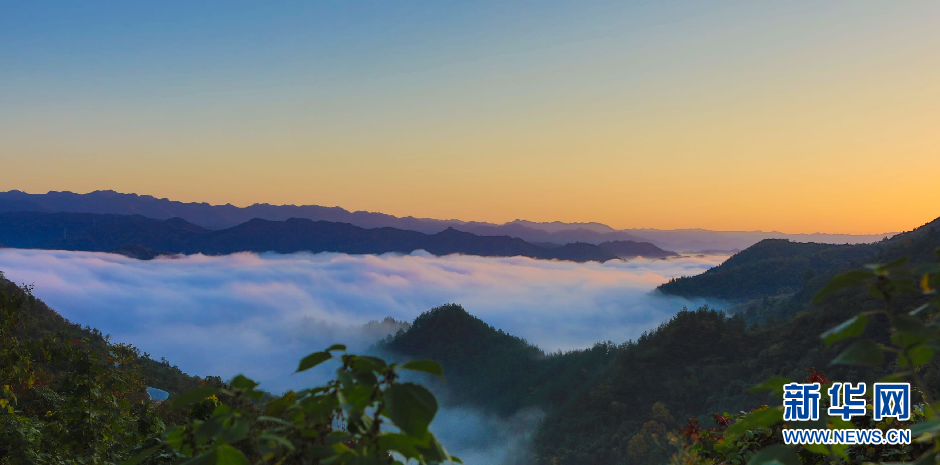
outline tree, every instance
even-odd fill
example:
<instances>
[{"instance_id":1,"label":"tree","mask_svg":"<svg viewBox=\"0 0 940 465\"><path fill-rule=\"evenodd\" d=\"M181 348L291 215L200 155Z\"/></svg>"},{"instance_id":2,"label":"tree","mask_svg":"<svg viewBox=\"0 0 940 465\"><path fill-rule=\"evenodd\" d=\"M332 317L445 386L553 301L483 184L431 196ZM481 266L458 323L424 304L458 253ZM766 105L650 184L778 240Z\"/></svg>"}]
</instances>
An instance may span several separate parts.
<instances>
[{"instance_id":1,"label":"tree","mask_svg":"<svg viewBox=\"0 0 940 465\"><path fill-rule=\"evenodd\" d=\"M442 376L440 364L427 360L388 364L380 358L348 354L344 345L334 345L323 351L312 353L300 361L297 372L302 372L331 360L342 364L336 371L336 378L325 385L293 392L262 401L265 393L257 389L258 383L240 375L226 385L201 387L183 394L171 401L175 407L191 406L190 417L185 423L168 429L158 444L142 450L129 464L156 458L177 462L194 459L196 463L231 464L263 463L318 464L366 464L399 463L397 456L423 464L460 462L447 452L428 429L438 409L437 401L429 391L420 385L399 381L401 370L419 371Z\"/></svg>"},{"instance_id":2,"label":"tree","mask_svg":"<svg viewBox=\"0 0 940 465\"><path fill-rule=\"evenodd\" d=\"M776 463L788 464L813 463L823 459L828 463L865 463L916 459L917 464L940 464L940 404L935 397L936 385L928 382L924 375L927 367L936 364L935 349L940 346L940 297L937 292L940 282L940 263L924 263L910 268L907 258L900 258L886 263L874 264L836 276L815 295L817 304L832 295L857 286L865 286L869 293L882 301L881 308L862 312L821 334L819 339L828 346L850 338L862 337L872 322L889 329L890 343L883 343L868 339L857 339L831 361L835 365L878 366L891 362L898 371L883 380L910 382L913 392L920 395L920 404L914 407L910 422L894 422L891 427L909 427L915 440L911 445L848 448L844 445L807 444L799 447L783 445L778 431L791 426L782 422L782 406L759 408L746 415L733 416L731 425L726 430L706 436L706 440L694 440L689 448L676 456L686 463L705 463L709 460L721 462L736 456L752 465ZM869 415L847 421L833 416L819 426L831 429L869 427L886 428L888 421L877 422ZM769 380L753 389L779 391L791 380L778 377ZM832 383L817 371L811 370L810 376L826 390ZM703 460L689 462L690 457ZM940 248L934 254L940 259Z\"/></svg>"}]
</instances>

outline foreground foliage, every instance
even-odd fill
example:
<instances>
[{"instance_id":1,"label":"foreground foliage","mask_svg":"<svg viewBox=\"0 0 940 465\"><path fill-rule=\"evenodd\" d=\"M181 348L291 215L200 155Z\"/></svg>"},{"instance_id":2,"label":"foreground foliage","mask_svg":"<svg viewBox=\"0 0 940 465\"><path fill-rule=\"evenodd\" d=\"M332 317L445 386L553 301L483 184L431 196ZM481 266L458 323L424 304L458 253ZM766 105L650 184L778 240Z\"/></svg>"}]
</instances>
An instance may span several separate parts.
<instances>
[{"instance_id":1,"label":"foreground foliage","mask_svg":"<svg viewBox=\"0 0 940 465\"><path fill-rule=\"evenodd\" d=\"M688 445L674 457L676 463L691 464L735 463L796 465L803 464L838 464L900 461L921 464L940 464L940 404L935 397L937 386L924 375L940 347L940 297L936 294L940 281L940 263L924 263L910 268L906 257L885 264L871 265L836 276L814 298L818 302L847 288L864 285L870 294L883 302L882 308L862 312L821 334L820 338L827 346L865 334L870 324L888 328L889 342L858 338L831 361L832 365L875 366L888 365L893 373L879 380L885 382L910 382L915 396L919 396L919 402L913 406L911 420L907 422L874 421L871 414L872 404L867 405L870 414L847 421L832 416L816 422L782 422L783 406L763 407L744 415L734 415L720 428L703 433L691 424L683 432ZM856 428L910 428L915 439L912 445L882 446L807 445L791 446L782 444L781 428L824 428L833 429ZM754 390L772 390L779 397L783 385L792 381L777 376L758 386ZM820 383L824 393L832 383L821 373L814 372L804 381ZM898 303L913 301L903 296L918 296L914 300L918 305L910 307ZM935 254L940 258L940 248Z\"/></svg>"},{"instance_id":2,"label":"foreground foliage","mask_svg":"<svg viewBox=\"0 0 940 465\"><path fill-rule=\"evenodd\" d=\"M421 385L399 381L401 370L423 371L441 377L441 365L431 361L413 361L400 364L388 364L380 358L347 354L345 346L335 345L324 351L314 353L301 360L297 372L305 371L331 359L343 364L336 371L336 378L323 386L288 393L262 402L265 393L256 389L259 384L239 374L226 386L207 386L185 393L171 402L177 407L192 405L187 423L167 429L161 442L140 452L133 462L147 458L154 461L225 464L271 463L282 464L393 464L413 460L421 464L456 462L428 429L438 407L435 397Z\"/></svg>"},{"instance_id":3,"label":"foreground foliage","mask_svg":"<svg viewBox=\"0 0 940 465\"><path fill-rule=\"evenodd\" d=\"M28 337L30 320L28 309L34 301L29 288L6 287L0 291L0 439L0 463L112 463L123 458L127 451L163 430L164 426L146 395L141 375L139 351L127 345L109 345L105 352L96 349L91 338L71 339L62 334L50 335L39 339Z\"/></svg>"},{"instance_id":4,"label":"foreground foliage","mask_svg":"<svg viewBox=\"0 0 940 465\"><path fill-rule=\"evenodd\" d=\"M399 379L403 369L443 376L440 365L430 360L388 364L380 358L347 354L344 346L336 345L301 359L297 373L328 362L338 363L334 379L322 386L273 396L258 389L258 383L239 375L226 384L216 377L199 381L199 387L180 394L161 404L152 403L145 392L145 373L163 369L133 347L88 337L71 339L67 333L36 333L30 324L40 322L31 308L36 302L30 288L5 286L0 291L0 464L103 464L108 463L185 464L372 464L457 462L427 429L438 409L437 400L425 387Z\"/></svg>"}]
</instances>

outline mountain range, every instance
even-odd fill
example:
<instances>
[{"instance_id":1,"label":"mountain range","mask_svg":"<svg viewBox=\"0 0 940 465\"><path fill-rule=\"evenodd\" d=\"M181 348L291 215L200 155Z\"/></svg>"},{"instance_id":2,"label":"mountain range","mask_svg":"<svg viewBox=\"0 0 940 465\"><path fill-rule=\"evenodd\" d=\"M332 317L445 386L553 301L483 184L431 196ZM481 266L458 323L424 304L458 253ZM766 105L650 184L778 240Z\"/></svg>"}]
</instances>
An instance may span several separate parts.
<instances>
[{"instance_id":1,"label":"mountain range","mask_svg":"<svg viewBox=\"0 0 940 465\"><path fill-rule=\"evenodd\" d=\"M230 228L211 230L179 218L159 220L138 215L16 211L0 213L0 243L7 247L112 252L121 253L135 258L148 259L163 254L228 254L238 252L331 252L357 254L407 253L423 250L435 255L457 254L506 257L521 256L539 259L554 259L580 262L593 261L603 262L615 258L650 254L660 258L676 255L647 243L610 243L611 250L589 243L571 243L559 246L547 247L532 244L520 239L507 236L480 236L451 228L432 234L386 227L369 229L343 223L294 218L281 221L273 221L256 218Z\"/></svg>"},{"instance_id":2,"label":"mountain range","mask_svg":"<svg viewBox=\"0 0 940 465\"><path fill-rule=\"evenodd\" d=\"M32 194L15 190L0 193L0 212L27 211L138 215L161 220L179 218L211 230L219 230L233 227L257 218L273 221L283 221L293 218L346 223L363 228L379 228L386 227L435 234L450 228L483 236L509 236L533 243L565 244L579 242L594 244L617 241L649 242L662 249L696 253L739 251L764 239L788 239L800 242L840 243L867 243L880 240L890 233L872 235L816 234L788 234L777 232L751 231L713 231L702 229L661 230L657 229L616 229L600 223L537 222L517 220L501 224L395 216L382 213L346 210L342 208L311 205L274 205L259 203L245 207L180 202L163 198L104 190L82 194L54 191L43 194Z\"/></svg>"}]
</instances>

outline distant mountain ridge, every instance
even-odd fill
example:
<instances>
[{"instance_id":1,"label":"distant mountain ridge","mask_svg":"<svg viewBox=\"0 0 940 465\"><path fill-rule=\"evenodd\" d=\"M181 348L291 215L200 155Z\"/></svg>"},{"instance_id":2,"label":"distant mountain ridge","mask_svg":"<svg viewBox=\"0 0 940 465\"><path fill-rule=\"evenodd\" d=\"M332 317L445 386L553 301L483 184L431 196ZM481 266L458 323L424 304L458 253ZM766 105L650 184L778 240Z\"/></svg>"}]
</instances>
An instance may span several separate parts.
<instances>
[{"instance_id":1,"label":"distant mountain ridge","mask_svg":"<svg viewBox=\"0 0 940 465\"><path fill-rule=\"evenodd\" d=\"M160 220L134 215L16 211L0 213L0 243L7 247L114 252L145 259L161 253L200 253L214 255L241 252L267 252L290 253L303 251L360 254L407 253L423 250L435 255L459 254L502 257L521 256L539 259L556 259L580 262L593 261L604 262L617 256L593 244L577 243L551 248L540 247L516 238L505 236L480 236L450 228L434 234L385 227L369 229L343 223L294 218L283 221L273 221L256 218L231 228L211 230L179 218Z\"/></svg>"},{"instance_id":2,"label":"distant mountain ridge","mask_svg":"<svg viewBox=\"0 0 940 465\"><path fill-rule=\"evenodd\" d=\"M617 241L649 242L660 248L682 252L739 251L766 238L787 239L802 242L847 243L868 243L882 239L886 235L801 234L755 231L713 231L701 229L662 230L654 229L632 229L618 230L600 223L535 222L518 220L502 224L394 216L382 213L359 211L352 212L339 207L256 204L245 207L230 205L211 205L207 203L187 203L145 195L119 193L114 191L96 191L84 194L53 191L43 194L31 194L16 190L0 193L0 212L29 211L139 215L162 220L178 217L196 225L215 230L230 228L256 218L274 221L283 221L294 218L346 223L365 228L389 227L432 234L451 228L483 236L511 236L530 242L540 242L560 244L579 242L594 244Z\"/></svg>"},{"instance_id":3,"label":"distant mountain ridge","mask_svg":"<svg viewBox=\"0 0 940 465\"><path fill-rule=\"evenodd\" d=\"M781 296L795 293L803 289L818 290L834 273L860 267L867 263L876 263L906 255L916 264L934 259L933 251L940 246L940 217L915 229L872 244L841 245L813 243L800 243L777 239L766 239L731 257L720 265L695 276L675 278L659 286L658 290L667 294L688 297L710 297L738 303L765 296ZM810 291L803 301L813 295Z\"/></svg>"},{"instance_id":4,"label":"distant mountain ridge","mask_svg":"<svg viewBox=\"0 0 940 465\"><path fill-rule=\"evenodd\" d=\"M652 258L660 258L679 257L680 255L674 252L664 250L648 242L621 241L609 241L598 244L599 247L610 252L623 259L628 259L637 257Z\"/></svg>"}]
</instances>

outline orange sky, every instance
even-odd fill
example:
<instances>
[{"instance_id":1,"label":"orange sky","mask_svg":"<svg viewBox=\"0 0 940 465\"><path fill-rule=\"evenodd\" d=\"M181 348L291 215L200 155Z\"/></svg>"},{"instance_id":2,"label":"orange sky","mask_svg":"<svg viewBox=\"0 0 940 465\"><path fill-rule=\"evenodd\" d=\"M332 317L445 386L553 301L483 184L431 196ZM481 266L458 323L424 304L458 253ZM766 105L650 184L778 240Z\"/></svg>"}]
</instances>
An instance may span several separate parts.
<instances>
[{"instance_id":1,"label":"orange sky","mask_svg":"<svg viewBox=\"0 0 940 465\"><path fill-rule=\"evenodd\" d=\"M357 11L233 11L257 21L257 29L242 41L235 19L193 10L186 18L162 17L171 11L27 11L13 11L0 42L0 82L0 188L28 191L112 189L180 200L245 205L256 202L333 205L400 215L500 222L521 218L537 221L598 221L617 227L690 228L800 232L867 233L907 230L940 216L937 190L940 167L940 41L940 2L893 4L861 1L832 3L623 5L601 2L574 11L560 7L526 10L492 4L439 7L439 11Z\"/></svg>"}]
</instances>

